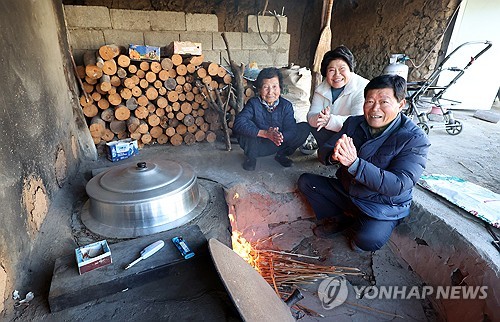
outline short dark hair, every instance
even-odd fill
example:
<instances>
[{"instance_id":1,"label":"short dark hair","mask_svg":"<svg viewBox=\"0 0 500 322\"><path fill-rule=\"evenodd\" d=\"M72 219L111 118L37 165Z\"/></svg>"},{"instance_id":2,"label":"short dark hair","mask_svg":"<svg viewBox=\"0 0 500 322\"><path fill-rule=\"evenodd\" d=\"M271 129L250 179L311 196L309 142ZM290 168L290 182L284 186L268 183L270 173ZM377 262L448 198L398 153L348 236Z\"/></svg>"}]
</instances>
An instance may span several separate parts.
<instances>
[{"instance_id":1,"label":"short dark hair","mask_svg":"<svg viewBox=\"0 0 500 322\"><path fill-rule=\"evenodd\" d=\"M389 88L393 89L394 95L399 102L406 98L406 86L407 88L406 80L402 77L398 75L382 75L374 78L367 84L364 90L364 95L365 99L368 91L374 89L380 89Z\"/></svg>"},{"instance_id":2,"label":"short dark hair","mask_svg":"<svg viewBox=\"0 0 500 322\"><path fill-rule=\"evenodd\" d=\"M321 64L321 69L320 69L322 77L326 77L327 67L331 61L336 59L340 59L346 62L351 72L354 72L354 68L356 67L356 62L354 57L351 51L344 45L341 45L336 48L332 50L327 52L323 57Z\"/></svg>"},{"instance_id":3,"label":"short dark hair","mask_svg":"<svg viewBox=\"0 0 500 322\"><path fill-rule=\"evenodd\" d=\"M265 68L260 71L256 80L256 86L258 90L260 90L264 79L270 79L278 76L280 89L283 89L283 78L282 74L278 68L272 67L268 67L266 68Z\"/></svg>"}]
</instances>

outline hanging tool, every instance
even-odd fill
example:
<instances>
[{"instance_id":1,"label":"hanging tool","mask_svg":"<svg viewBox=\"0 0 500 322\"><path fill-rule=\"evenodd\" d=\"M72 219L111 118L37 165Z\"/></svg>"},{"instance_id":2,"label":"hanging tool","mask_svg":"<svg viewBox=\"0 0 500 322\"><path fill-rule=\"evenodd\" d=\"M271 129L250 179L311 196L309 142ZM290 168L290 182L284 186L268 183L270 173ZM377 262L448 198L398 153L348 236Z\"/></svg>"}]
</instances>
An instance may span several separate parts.
<instances>
[{"instance_id":1,"label":"hanging tool","mask_svg":"<svg viewBox=\"0 0 500 322\"><path fill-rule=\"evenodd\" d=\"M141 254L139 258L138 258L127 266L125 269L128 269L139 262L140 261L149 257L154 254L161 249L164 245L164 241L163 240L159 240L151 244L142 250L140 254Z\"/></svg>"},{"instance_id":2,"label":"hanging tool","mask_svg":"<svg viewBox=\"0 0 500 322\"><path fill-rule=\"evenodd\" d=\"M326 9L326 21L323 29L321 33L319 41L316 50L312 70L314 73L315 79L313 79L314 87L315 87L321 83L321 76L320 74L321 62L325 53L331 49L331 38L332 40L331 26L330 28L331 23L332 9L334 0L329 0ZM324 0L324 4L325 6L326 0Z\"/></svg>"}]
</instances>

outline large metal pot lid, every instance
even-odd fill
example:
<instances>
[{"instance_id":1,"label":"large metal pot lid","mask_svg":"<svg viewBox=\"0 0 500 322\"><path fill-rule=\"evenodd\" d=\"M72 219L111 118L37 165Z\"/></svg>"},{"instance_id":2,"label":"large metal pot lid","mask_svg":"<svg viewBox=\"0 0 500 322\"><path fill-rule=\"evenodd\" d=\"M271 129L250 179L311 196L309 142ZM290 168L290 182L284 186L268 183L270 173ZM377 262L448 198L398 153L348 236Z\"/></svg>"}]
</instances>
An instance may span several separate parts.
<instances>
[{"instance_id":1,"label":"large metal pot lid","mask_svg":"<svg viewBox=\"0 0 500 322\"><path fill-rule=\"evenodd\" d=\"M187 164L182 165L176 162L168 160L155 160L153 161L141 162L114 167L97 175L88 182L86 186L86 191L90 198L103 202L118 203L131 203L150 200L162 197L182 191L195 183L196 177L192 168Z\"/></svg>"}]
</instances>

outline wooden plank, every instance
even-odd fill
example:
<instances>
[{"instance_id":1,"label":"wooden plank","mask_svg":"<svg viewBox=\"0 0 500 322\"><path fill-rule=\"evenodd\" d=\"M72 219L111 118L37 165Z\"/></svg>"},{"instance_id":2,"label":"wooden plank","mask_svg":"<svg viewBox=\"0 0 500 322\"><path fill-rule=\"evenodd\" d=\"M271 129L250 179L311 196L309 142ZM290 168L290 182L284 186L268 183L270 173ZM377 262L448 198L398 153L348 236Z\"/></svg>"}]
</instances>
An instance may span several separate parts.
<instances>
[{"instance_id":1,"label":"wooden plank","mask_svg":"<svg viewBox=\"0 0 500 322\"><path fill-rule=\"evenodd\" d=\"M110 245L112 261L110 265L79 275L74 252L70 255L56 259L48 300L51 312L55 312L120 292L129 288L135 287L164 278L176 279L178 274L184 274L195 266L200 265L209 265L207 245L207 240L197 225L189 225L156 234L116 243ZM140 256L140 251L157 240L165 241L165 246L152 256L138 263L127 270L123 268ZM184 259L171 240L174 236L182 236L196 256L188 260ZM165 286L165 292L169 292L169 288ZM172 294L173 299L177 294Z\"/></svg>"}]
</instances>

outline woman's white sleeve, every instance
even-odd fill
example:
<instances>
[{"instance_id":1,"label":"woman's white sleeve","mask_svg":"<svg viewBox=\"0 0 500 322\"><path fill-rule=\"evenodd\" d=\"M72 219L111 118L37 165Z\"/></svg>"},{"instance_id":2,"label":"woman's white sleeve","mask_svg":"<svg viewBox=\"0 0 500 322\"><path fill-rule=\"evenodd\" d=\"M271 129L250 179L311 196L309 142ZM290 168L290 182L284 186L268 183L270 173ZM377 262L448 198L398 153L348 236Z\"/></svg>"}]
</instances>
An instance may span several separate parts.
<instances>
[{"instance_id":1,"label":"woman's white sleeve","mask_svg":"<svg viewBox=\"0 0 500 322\"><path fill-rule=\"evenodd\" d=\"M323 104L324 98L319 94L315 92L313 96L313 99L308 113L307 114L307 119L309 124L313 127L317 127L317 122L319 115L319 114L323 108Z\"/></svg>"}]
</instances>

